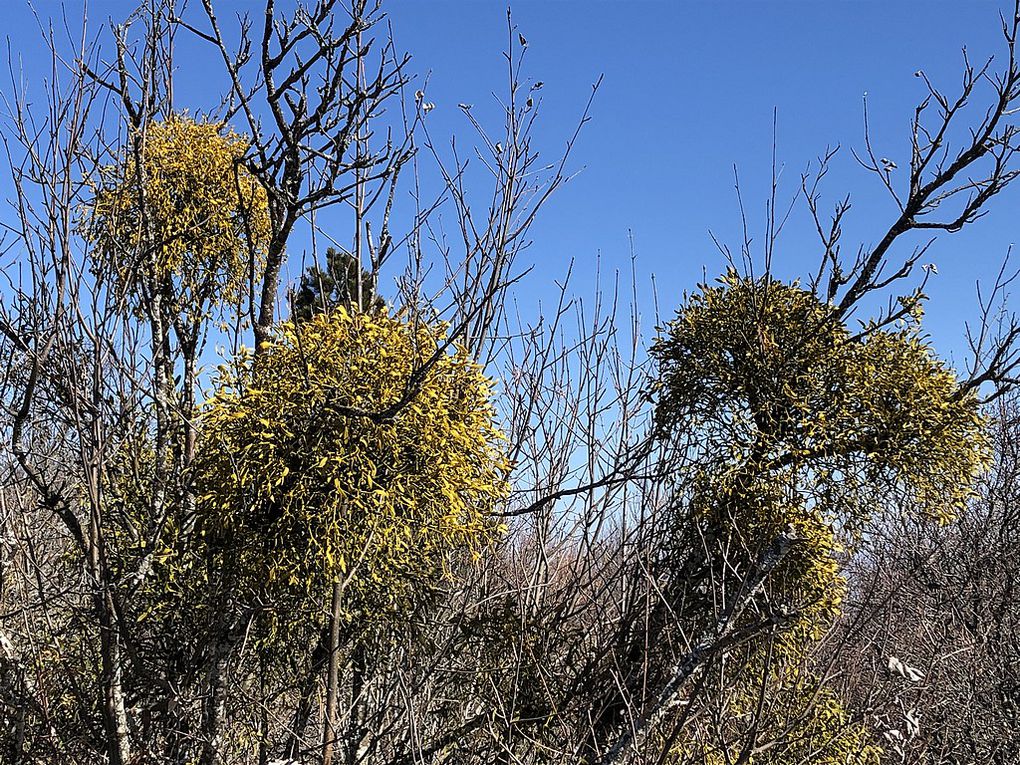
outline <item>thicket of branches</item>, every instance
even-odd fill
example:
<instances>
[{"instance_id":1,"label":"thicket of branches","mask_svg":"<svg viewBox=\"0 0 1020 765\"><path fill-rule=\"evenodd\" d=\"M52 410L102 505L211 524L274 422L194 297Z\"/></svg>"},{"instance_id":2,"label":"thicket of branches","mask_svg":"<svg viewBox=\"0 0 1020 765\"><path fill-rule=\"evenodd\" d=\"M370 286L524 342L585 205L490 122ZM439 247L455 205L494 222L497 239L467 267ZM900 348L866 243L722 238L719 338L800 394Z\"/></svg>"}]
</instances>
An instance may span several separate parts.
<instances>
[{"instance_id":1,"label":"thicket of branches","mask_svg":"<svg viewBox=\"0 0 1020 765\"><path fill-rule=\"evenodd\" d=\"M0 490L0 761L15 763L601 763L898 763L1007 765L1020 757L1020 661L1016 476L1020 446L1015 388L1020 325L1000 308L1013 280L1006 266L982 303L968 368L956 370L937 357L922 329L929 237L971 226L1019 173L1020 63L1015 56L1020 4L1002 19L1003 50L982 66L964 59L962 84L950 93L919 73L928 93L915 110L909 166L897 169L866 138L857 159L894 201L895 215L861 245L842 241L849 198L826 214L822 192L832 153L803 177L801 201L818 228L818 269L791 285L771 272L779 230L775 182L763 251L727 250L729 271L674 302L677 314L648 337L621 284L581 300L565 281L558 304L533 323L520 319L514 290L529 269L521 256L543 203L570 178L573 146L589 115L586 107L551 162L532 141L542 89L525 71L527 43L509 17L501 123L487 126L462 106L475 132L471 156L429 133L430 100L392 39L382 7L363 0L264 5L234 22L221 17L215 1L150 0L124 21L62 45L51 34L52 75L43 97L9 86L3 135L13 196L4 211L4 283L0 288L2 483ZM174 89L175 45L186 36L215 56L223 89L214 103L186 104ZM314 262L290 285L286 265L308 250Z\"/></svg>"}]
</instances>

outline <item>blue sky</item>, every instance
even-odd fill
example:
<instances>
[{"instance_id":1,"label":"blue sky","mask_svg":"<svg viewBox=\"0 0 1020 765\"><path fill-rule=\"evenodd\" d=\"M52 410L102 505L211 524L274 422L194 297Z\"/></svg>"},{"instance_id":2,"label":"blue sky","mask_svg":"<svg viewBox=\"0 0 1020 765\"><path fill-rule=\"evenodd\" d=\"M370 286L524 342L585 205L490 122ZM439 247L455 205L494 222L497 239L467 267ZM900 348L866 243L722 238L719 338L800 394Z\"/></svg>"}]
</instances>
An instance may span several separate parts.
<instances>
[{"instance_id":1,"label":"blue sky","mask_svg":"<svg viewBox=\"0 0 1020 765\"><path fill-rule=\"evenodd\" d=\"M752 230L760 244L770 180L773 111L778 111L778 158L784 166L784 198L796 191L803 168L829 146L842 145L825 188L830 202L850 192L855 204L845 227L847 251L879 239L894 209L875 179L860 169L848 150L862 144L862 98L867 92L872 125L881 153L906 166L911 110L923 93L914 72L921 69L946 88L960 81L962 45L975 59L1003 51L997 24L1002 3L832 2L685 3L681 2L515 2L514 19L529 40L529 71L544 82L544 137L553 151L585 101L592 80L604 73L593 116L578 145L576 158L586 169L552 202L535 233L532 255L547 270L570 256L585 265L601 250L604 270L628 265L628 231L633 232L640 280L654 272L661 306L671 306L707 272L710 277L724 267L708 233L737 246L740 234L732 171L736 164ZM394 5L393 18L398 38L432 74L430 89L437 116L458 129L457 101L482 102L503 73L499 50L505 39L504 9L498 2L415 2L408 0ZM974 317L974 281L991 278L1020 228L1020 193L994 199L990 215L971 230L944 238L929 252L940 273L931 284L930 329L944 352L962 348L962 321ZM777 248L777 271L795 277L814 265L819 247L800 206Z\"/></svg>"},{"instance_id":2,"label":"blue sky","mask_svg":"<svg viewBox=\"0 0 1020 765\"><path fill-rule=\"evenodd\" d=\"M906 167L912 106L923 96L916 69L949 90L960 81L962 45L975 60L1004 51L997 23L1005 2L782 2L696 3L643 0L544 0L513 3L514 21L529 41L527 74L545 82L537 143L548 157L556 154L571 131L598 76L605 75L589 122L576 148L573 167L584 170L553 198L533 232L534 243L526 257L538 265L521 300L542 296L572 257L578 265L576 292L590 292L594 259L601 252L603 272L629 268L629 233L634 235L639 280L645 290L654 272L660 303L667 310L707 272L710 278L723 267L708 232L735 246L739 241L739 215L733 188L733 167L737 166L752 233L760 244L770 177L773 110L778 111L778 157L784 169L781 198L790 199L806 166L829 146L842 145L824 189L830 203L850 192L855 205L844 227L847 252L879 239L895 210L876 180L857 166L848 149L862 145L862 97L867 93L877 151ZM472 102L483 113L505 81L506 5L486 0L394 0L389 7L397 44L413 54L412 70L430 76L429 97L437 106L429 118L433 136L470 133L457 102ZM975 318L974 281L990 279L1020 228L1020 187L993 200L989 216L970 230L940 239L927 259L938 264L939 274L930 286L929 330L944 353L962 349L962 321ZM803 274L816 262L818 246L800 205L776 250L776 271L790 277ZM22 55L26 72L45 71L35 24L22 0L4 3L9 44ZM211 95L201 67L184 61L178 88L179 106L209 107ZM91 17L120 16L130 3L92 0ZM41 15L59 12L59 2L36 0ZM71 16L78 7L74 0L64 0Z\"/></svg>"}]
</instances>

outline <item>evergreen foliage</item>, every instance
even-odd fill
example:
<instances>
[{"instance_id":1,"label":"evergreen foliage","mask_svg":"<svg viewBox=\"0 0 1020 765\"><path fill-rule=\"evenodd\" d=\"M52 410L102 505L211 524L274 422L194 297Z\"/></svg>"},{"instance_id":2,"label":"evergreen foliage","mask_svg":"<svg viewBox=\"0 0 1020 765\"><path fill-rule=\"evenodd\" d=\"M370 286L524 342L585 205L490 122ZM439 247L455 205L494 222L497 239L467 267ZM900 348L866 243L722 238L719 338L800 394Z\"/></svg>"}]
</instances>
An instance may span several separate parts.
<instances>
[{"instance_id":1,"label":"evergreen foliage","mask_svg":"<svg viewBox=\"0 0 1020 765\"><path fill-rule=\"evenodd\" d=\"M730 272L715 286L704 286L688 299L651 349L659 365L655 415L659 434L683 450L688 467L676 532L688 582L705 582L717 604L740 598L769 544L786 535L794 544L740 616L743 629L770 623L783 627L777 647L768 630L742 645L718 678L720 699L731 685L749 701L763 694L779 694L786 708L802 703L809 714L791 717L790 742L749 763L784 762L810 740L814 762L872 763L880 750L859 745L865 730L849 720L838 699L806 675L802 665L812 645L831 627L841 610L846 587L841 571L841 554L877 508L896 499L917 514L948 521L972 499L976 477L988 465L989 445L977 399L934 354L919 329L921 294L912 298L910 323L896 330L869 325L854 333L811 291L767 277L751 279ZM747 742L737 713L728 715L705 744L707 762L729 762L727 740Z\"/></svg>"},{"instance_id":2,"label":"evergreen foliage","mask_svg":"<svg viewBox=\"0 0 1020 765\"><path fill-rule=\"evenodd\" d=\"M428 584L448 575L455 557L478 554L498 530L490 514L506 496L506 468L486 377L463 350L444 351L443 326L418 324L382 311L362 313L338 307L299 323L284 322L258 356L248 353L222 368L216 391L201 411L201 439L195 467L198 518L208 545L241 585L257 593L280 585L321 593L327 584L343 583L346 613L372 619L410 603Z\"/></svg>"},{"instance_id":3,"label":"evergreen foliage","mask_svg":"<svg viewBox=\"0 0 1020 765\"><path fill-rule=\"evenodd\" d=\"M270 232L268 202L265 190L244 166L248 140L218 123L198 122L184 115L172 115L168 120L148 122L142 130L136 131L119 163L106 169L103 186L97 190L86 223L86 235L96 244L95 267L101 275L108 275L117 290L131 304L162 299L173 313L187 313L194 319L223 304L237 304L245 295L246 279L257 272L265 258Z\"/></svg>"},{"instance_id":4,"label":"evergreen foliage","mask_svg":"<svg viewBox=\"0 0 1020 765\"><path fill-rule=\"evenodd\" d=\"M301 274L298 288L292 295L291 308L293 321L305 321L317 313L341 306L351 310L361 310L380 309L384 303L377 293L377 286L371 273L363 269L353 255L330 246L325 253L325 269L314 263Z\"/></svg>"}]
</instances>

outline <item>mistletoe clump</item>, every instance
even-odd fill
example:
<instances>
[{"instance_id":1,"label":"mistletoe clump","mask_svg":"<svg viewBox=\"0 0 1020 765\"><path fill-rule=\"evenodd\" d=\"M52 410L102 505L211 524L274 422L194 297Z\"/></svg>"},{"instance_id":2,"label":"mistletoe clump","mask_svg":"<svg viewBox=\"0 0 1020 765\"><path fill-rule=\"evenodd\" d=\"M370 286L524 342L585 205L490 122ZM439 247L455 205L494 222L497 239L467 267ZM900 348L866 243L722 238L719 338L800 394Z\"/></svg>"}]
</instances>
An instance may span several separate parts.
<instances>
[{"instance_id":1,"label":"mistletoe clump","mask_svg":"<svg viewBox=\"0 0 1020 765\"><path fill-rule=\"evenodd\" d=\"M198 518L210 546L225 551L223 560L240 582L257 591L280 587L310 591L341 583L348 612L394 609L413 600L416 590L449 574L455 559L476 557L497 531L492 513L507 494L506 465L485 375L464 349L446 347L445 328L389 315L384 309L362 314L340 306L299 323L282 323L257 354L247 353L221 372L216 391L200 414L201 441L195 467Z\"/></svg>"},{"instance_id":2,"label":"mistletoe clump","mask_svg":"<svg viewBox=\"0 0 1020 765\"><path fill-rule=\"evenodd\" d=\"M753 636L735 649L719 687L763 701L767 691L756 678L769 677L770 692L787 699L809 698L803 712L792 716L797 740L826 742L811 761L866 763L878 757L876 749L855 744L866 733L844 711L837 697L813 680L805 685L804 666L810 667L811 650L839 616L847 588L841 564L846 548L878 509L893 504L919 515L947 521L971 500L976 479L988 462L989 445L978 399L933 352L919 328L921 295L906 299L903 326L872 322L852 332L832 305L823 302L811 291L767 277L753 280L730 273L716 286L704 286L686 301L651 350L661 370L655 389L656 420L660 435L675 446L689 469L675 525L677 570L683 571L685 592L702 590L719 602L736 602L733 630ZM768 556L780 541L786 550L781 559ZM794 753L778 751L770 762L785 762ZM753 668L749 686L736 667ZM841 742L850 741L859 756L850 757Z\"/></svg>"},{"instance_id":3,"label":"mistletoe clump","mask_svg":"<svg viewBox=\"0 0 1020 765\"><path fill-rule=\"evenodd\" d=\"M198 317L211 306L240 301L247 279L264 261L271 230L267 191L243 164L249 141L218 123L200 122L178 114L164 121L155 121L134 132L120 161L105 171L103 182L91 204L87 235L96 245L96 269L111 278L119 293L132 300L168 301L166 308Z\"/></svg>"}]
</instances>

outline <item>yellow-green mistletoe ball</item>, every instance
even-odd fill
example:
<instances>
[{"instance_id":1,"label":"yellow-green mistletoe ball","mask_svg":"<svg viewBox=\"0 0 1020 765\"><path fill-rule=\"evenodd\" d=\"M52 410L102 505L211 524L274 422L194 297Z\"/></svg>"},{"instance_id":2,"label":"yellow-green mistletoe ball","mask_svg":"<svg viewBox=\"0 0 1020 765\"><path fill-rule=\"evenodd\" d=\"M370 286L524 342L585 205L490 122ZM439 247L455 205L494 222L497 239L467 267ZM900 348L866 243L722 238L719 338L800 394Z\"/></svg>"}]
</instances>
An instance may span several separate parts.
<instances>
[{"instance_id":1,"label":"yellow-green mistletoe ball","mask_svg":"<svg viewBox=\"0 0 1020 765\"><path fill-rule=\"evenodd\" d=\"M135 299L144 294L169 294L174 310L199 314L220 303L235 303L243 297L246 279L263 264L270 237L270 218L266 190L244 165L249 141L218 123L198 122L180 114L163 121L150 123L133 135L119 163L105 169L103 183L92 202L86 232L96 246L97 271L109 276L120 293Z\"/></svg>"},{"instance_id":2,"label":"yellow-green mistletoe ball","mask_svg":"<svg viewBox=\"0 0 1020 765\"><path fill-rule=\"evenodd\" d=\"M247 353L222 372L215 392L200 416L201 439L194 473L201 527L212 546L233 551L225 558L241 580L257 588L277 585L313 589L336 582L343 584L345 604L357 609L395 607L412 596L416 585L443 578L454 559L477 556L497 530L492 514L505 498L507 465L485 374L463 349L446 346L445 328L388 315L385 310L362 313L338 308L300 323L284 322L257 354Z\"/></svg>"}]
</instances>

